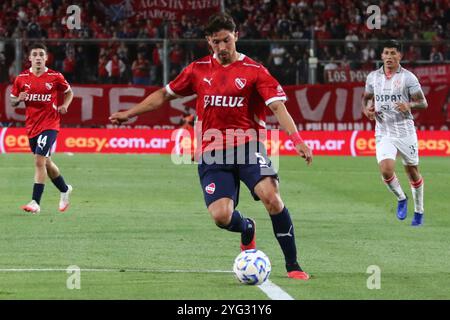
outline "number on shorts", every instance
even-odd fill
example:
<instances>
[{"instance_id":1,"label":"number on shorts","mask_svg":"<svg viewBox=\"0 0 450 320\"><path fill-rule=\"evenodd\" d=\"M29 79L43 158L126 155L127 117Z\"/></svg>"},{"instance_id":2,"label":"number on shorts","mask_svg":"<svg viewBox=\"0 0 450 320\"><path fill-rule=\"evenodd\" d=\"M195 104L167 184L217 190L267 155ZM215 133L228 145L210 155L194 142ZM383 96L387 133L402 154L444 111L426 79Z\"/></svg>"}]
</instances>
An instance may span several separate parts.
<instances>
[{"instance_id":1,"label":"number on shorts","mask_svg":"<svg viewBox=\"0 0 450 320\"><path fill-rule=\"evenodd\" d=\"M40 135L38 138L37 143L38 143L38 147L42 149L45 147L47 140L47 136Z\"/></svg>"},{"instance_id":2,"label":"number on shorts","mask_svg":"<svg viewBox=\"0 0 450 320\"><path fill-rule=\"evenodd\" d=\"M416 146L414 145L410 145L409 147L411 150L411 155L415 155L416 153Z\"/></svg>"},{"instance_id":3,"label":"number on shorts","mask_svg":"<svg viewBox=\"0 0 450 320\"><path fill-rule=\"evenodd\" d=\"M262 167L268 167L268 165L266 161L266 160L261 153L255 152L256 157L258 158L258 162L261 168Z\"/></svg>"}]
</instances>

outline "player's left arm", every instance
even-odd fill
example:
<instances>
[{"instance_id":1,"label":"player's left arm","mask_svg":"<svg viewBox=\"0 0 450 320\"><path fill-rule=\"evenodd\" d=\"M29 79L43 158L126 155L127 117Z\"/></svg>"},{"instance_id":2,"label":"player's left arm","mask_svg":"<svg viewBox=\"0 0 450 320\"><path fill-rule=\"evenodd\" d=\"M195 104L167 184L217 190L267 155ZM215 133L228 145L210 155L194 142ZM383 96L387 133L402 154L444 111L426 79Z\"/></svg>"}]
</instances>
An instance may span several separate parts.
<instances>
[{"instance_id":1,"label":"player's left arm","mask_svg":"<svg viewBox=\"0 0 450 320\"><path fill-rule=\"evenodd\" d=\"M280 124L285 131L293 141L295 145L297 152L304 158L309 166L312 162L312 152L308 146L303 141L291 116L288 112L284 103L280 99L275 101L271 102L268 106L272 111Z\"/></svg>"},{"instance_id":2,"label":"player's left arm","mask_svg":"<svg viewBox=\"0 0 450 320\"><path fill-rule=\"evenodd\" d=\"M68 111L69 106L73 99L74 95L72 90L69 86L69 88L64 94L64 99L63 104L58 107L58 112L62 114L66 114Z\"/></svg>"},{"instance_id":3,"label":"player's left arm","mask_svg":"<svg viewBox=\"0 0 450 320\"><path fill-rule=\"evenodd\" d=\"M422 91L423 90L420 90L410 95L410 102L397 102L396 104L397 110L401 111L402 112L406 112L413 109L425 109L429 106L428 105L427 101Z\"/></svg>"}]
</instances>

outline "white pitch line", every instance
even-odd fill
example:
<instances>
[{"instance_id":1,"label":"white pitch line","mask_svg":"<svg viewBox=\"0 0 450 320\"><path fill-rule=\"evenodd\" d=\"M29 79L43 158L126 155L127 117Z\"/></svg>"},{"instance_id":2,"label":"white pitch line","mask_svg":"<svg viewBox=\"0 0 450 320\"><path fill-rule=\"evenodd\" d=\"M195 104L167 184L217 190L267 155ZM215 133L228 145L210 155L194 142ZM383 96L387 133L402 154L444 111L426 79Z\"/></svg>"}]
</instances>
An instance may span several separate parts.
<instances>
[{"instance_id":1,"label":"white pitch line","mask_svg":"<svg viewBox=\"0 0 450 320\"><path fill-rule=\"evenodd\" d=\"M131 269L119 268L115 269L109 268L83 268L85 269L80 268L80 272L125 272L170 273L231 273L234 271L218 270L203 270L199 269L189 270L183 270L175 269L171 270L157 269ZM294 300L294 298L284 291L278 286L269 280L266 280L263 284L256 286L261 290L272 300ZM10 272L72 272L73 268L1 268L0 271L5 273Z\"/></svg>"},{"instance_id":2,"label":"white pitch line","mask_svg":"<svg viewBox=\"0 0 450 320\"><path fill-rule=\"evenodd\" d=\"M216 270L181 270L173 269L175 270L153 269L131 269L119 268L115 269L89 268L80 268L80 272L137 272L160 273L232 273L232 271ZM73 268L4 268L0 270L0 272L64 272L69 270L73 270Z\"/></svg>"},{"instance_id":3,"label":"white pitch line","mask_svg":"<svg viewBox=\"0 0 450 320\"><path fill-rule=\"evenodd\" d=\"M296 300L286 292L269 280L266 280L264 283L258 286L271 300Z\"/></svg>"}]
</instances>

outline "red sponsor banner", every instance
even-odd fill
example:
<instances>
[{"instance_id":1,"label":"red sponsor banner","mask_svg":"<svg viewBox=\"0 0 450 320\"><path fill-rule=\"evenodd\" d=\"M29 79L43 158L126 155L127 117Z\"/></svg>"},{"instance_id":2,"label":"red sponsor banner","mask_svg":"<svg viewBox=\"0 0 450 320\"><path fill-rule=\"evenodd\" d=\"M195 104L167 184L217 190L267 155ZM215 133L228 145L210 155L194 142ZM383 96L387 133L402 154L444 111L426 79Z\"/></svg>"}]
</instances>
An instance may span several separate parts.
<instances>
[{"instance_id":1,"label":"red sponsor banner","mask_svg":"<svg viewBox=\"0 0 450 320\"><path fill-rule=\"evenodd\" d=\"M450 84L450 65L432 65L416 67L412 67L404 66L416 75L422 85L437 84ZM330 83L365 82L367 77L371 70L362 70L364 69L351 70L348 68L339 68L331 70L324 70L324 76L325 82Z\"/></svg>"},{"instance_id":2,"label":"red sponsor banner","mask_svg":"<svg viewBox=\"0 0 450 320\"><path fill-rule=\"evenodd\" d=\"M220 11L221 0L202 0L198 1L186 0L102 0L95 3L97 8L114 21L128 19L142 19L146 20L150 19L154 20L158 23L163 20L176 20L180 21L182 16L192 17L196 17L203 22L212 14Z\"/></svg>"},{"instance_id":3,"label":"red sponsor banner","mask_svg":"<svg viewBox=\"0 0 450 320\"><path fill-rule=\"evenodd\" d=\"M437 84L450 84L450 65L435 65L415 67L408 70L413 72L419 79L422 85Z\"/></svg>"},{"instance_id":4,"label":"red sponsor banner","mask_svg":"<svg viewBox=\"0 0 450 320\"><path fill-rule=\"evenodd\" d=\"M183 150L191 150L191 144L196 142L192 132L183 129L173 130L114 129L80 129L64 128L59 134L54 152L91 153L137 153L160 154L183 154ZM318 131L312 132L304 131L302 136L306 143L312 150L314 155L333 156L375 156L375 139L373 131ZM450 156L450 131L418 131L418 142L420 156ZM1 128L0 133L0 153L23 152L29 152L28 139L24 128ZM284 132L276 130L268 130L266 145L269 155L297 155L296 150L292 142Z\"/></svg>"},{"instance_id":5,"label":"red sponsor banner","mask_svg":"<svg viewBox=\"0 0 450 320\"><path fill-rule=\"evenodd\" d=\"M370 130L374 129L374 123L365 118L361 112L361 98L365 88L361 85L355 84L334 84L332 85L316 85L288 86L284 88L288 98L286 105L295 122L300 130L329 131L364 130ZM75 96L68 113L62 117L62 125L71 126L111 126L108 118L111 113L126 109L139 102L152 92L158 89L158 87L103 85L71 85ZM450 108L448 104L450 85L445 84L439 85L423 85L424 92L428 101L429 107L425 110L413 112L416 124L420 130L447 130L450 123ZM196 96L190 96L170 101L157 110L132 119L125 126L132 128L174 129L179 127L187 109L194 114ZM10 85L0 85L0 122L21 122L25 120L23 104L16 108L12 108L9 103ZM268 108L267 128L278 128L278 122Z\"/></svg>"},{"instance_id":6,"label":"red sponsor banner","mask_svg":"<svg viewBox=\"0 0 450 320\"><path fill-rule=\"evenodd\" d=\"M348 68L338 68L331 70L324 70L324 76L325 82L330 83L338 83L359 82L365 82L367 77L371 70L351 70Z\"/></svg>"}]
</instances>

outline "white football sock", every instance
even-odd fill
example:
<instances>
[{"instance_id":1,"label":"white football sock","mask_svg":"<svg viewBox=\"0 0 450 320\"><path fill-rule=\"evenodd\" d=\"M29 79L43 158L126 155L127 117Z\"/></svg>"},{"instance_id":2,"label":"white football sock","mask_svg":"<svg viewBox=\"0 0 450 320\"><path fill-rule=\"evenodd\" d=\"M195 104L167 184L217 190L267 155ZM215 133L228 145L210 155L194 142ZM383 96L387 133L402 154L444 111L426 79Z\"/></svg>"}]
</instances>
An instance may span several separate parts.
<instances>
[{"instance_id":1,"label":"white football sock","mask_svg":"<svg viewBox=\"0 0 450 320\"><path fill-rule=\"evenodd\" d=\"M384 182L389 190L396 196L399 201L402 200L406 199L406 196L399 182L394 172L394 174L391 178L387 179L387 180L382 177Z\"/></svg>"},{"instance_id":2,"label":"white football sock","mask_svg":"<svg viewBox=\"0 0 450 320\"><path fill-rule=\"evenodd\" d=\"M413 198L414 200L415 212L423 214L424 210L423 204L424 184L422 176L417 182L410 181Z\"/></svg>"}]
</instances>

